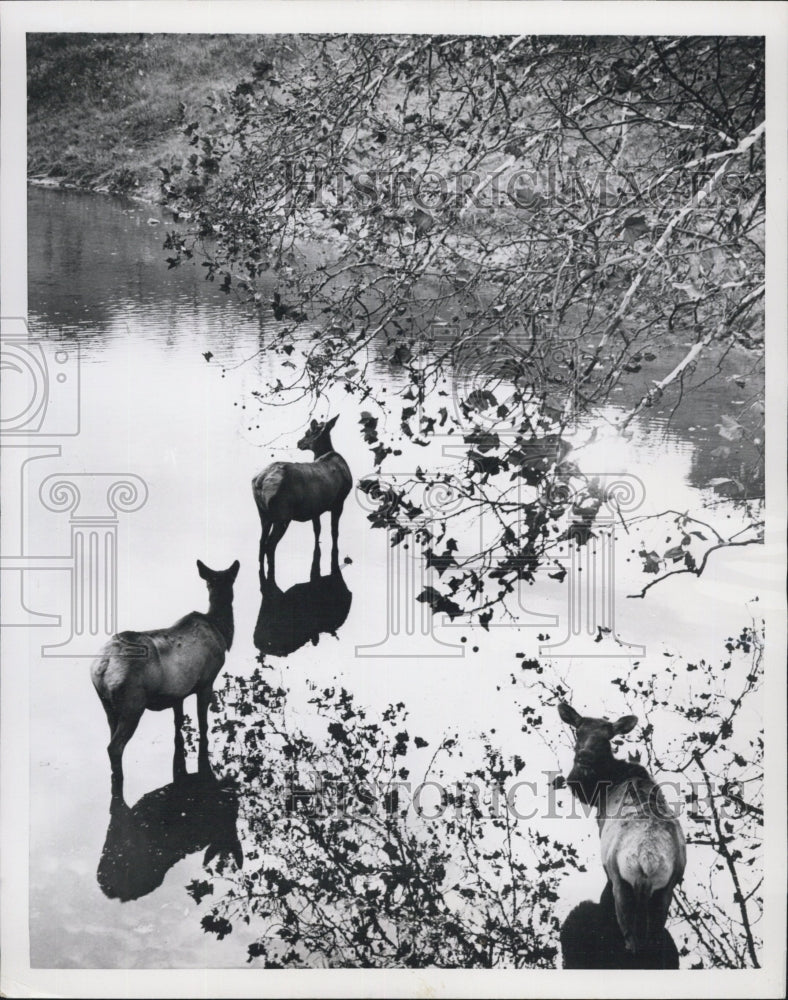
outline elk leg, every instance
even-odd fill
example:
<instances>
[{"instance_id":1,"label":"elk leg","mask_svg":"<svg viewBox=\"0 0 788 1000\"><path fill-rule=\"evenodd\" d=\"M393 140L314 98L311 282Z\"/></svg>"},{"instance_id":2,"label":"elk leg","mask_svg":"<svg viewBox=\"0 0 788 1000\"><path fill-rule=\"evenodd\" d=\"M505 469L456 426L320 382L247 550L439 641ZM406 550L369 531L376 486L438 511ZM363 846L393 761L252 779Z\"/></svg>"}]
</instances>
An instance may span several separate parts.
<instances>
[{"instance_id":1,"label":"elk leg","mask_svg":"<svg viewBox=\"0 0 788 1000\"><path fill-rule=\"evenodd\" d=\"M339 568L338 557L338 531L339 521L343 508L343 503L331 510L331 525L332 541L331 564L331 573L338 572Z\"/></svg>"},{"instance_id":2,"label":"elk leg","mask_svg":"<svg viewBox=\"0 0 788 1000\"><path fill-rule=\"evenodd\" d=\"M268 538L271 530L271 523L268 519L261 516L261 522L262 526L259 553L259 575L261 590L265 581L265 558Z\"/></svg>"},{"instance_id":3,"label":"elk leg","mask_svg":"<svg viewBox=\"0 0 788 1000\"><path fill-rule=\"evenodd\" d=\"M211 771L208 756L208 734L207 730L208 708L213 688L209 686L198 690L197 695L197 704L199 727L199 739L198 770L200 774L210 775Z\"/></svg>"},{"instance_id":4,"label":"elk leg","mask_svg":"<svg viewBox=\"0 0 788 1000\"><path fill-rule=\"evenodd\" d=\"M110 734L112 735L118 723L118 718L116 713L110 703L102 698L101 701L106 714L110 730Z\"/></svg>"},{"instance_id":5,"label":"elk leg","mask_svg":"<svg viewBox=\"0 0 788 1000\"><path fill-rule=\"evenodd\" d=\"M278 544L285 533L289 525L290 521L276 521L272 525L269 537L267 541L266 548L268 559L268 565L269 575L271 582L275 582L275 551Z\"/></svg>"},{"instance_id":6,"label":"elk leg","mask_svg":"<svg viewBox=\"0 0 788 1000\"><path fill-rule=\"evenodd\" d=\"M648 908L648 920L650 935L656 939L664 929L673 893L673 886L669 884L661 889L655 890L649 901Z\"/></svg>"},{"instance_id":7,"label":"elk leg","mask_svg":"<svg viewBox=\"0 0 788 1000\"><path fill-rule=\"evenodd\" d=\"M175 781L186 775L185 749L182 728L184 720L183 703L182 701L173 706L175 731L174 744L173 771L173 780Z\"/></svg>"},{"instance_id":8,"label":"elk leg","mask_svg":"<svg viewBox=\"0 0 788 1000\"><path fill-rule=\"evenodd\" d=\"M107 748L111 766L112 778L112 788L113 794L122 794L123 782L122 757L125 748L135 731L144 710L140 709L119 718L114 730Z\"/></svg>"},{"instance_id":9,"label":"elk leg","mask_svg":"<svg viewBox=\"0 0 788 1000\"><path fill-rule=\"evenodd\" d=\"M316 516L312 521L313 525L315 543L314 548L312 565L310 573L310 580L314 581L320 577L320 537L321 529L320 516Z\"/></svg>"},{"instance_id":10,"label":"elk leg","mask_svg":"<svg viewBox=\"0 0 788 1000\"><path fill-rule=\"evenodd\" d=\"M622 877L616 877L612 882L617 921L623 937L627 951L636 953L637 945L635 934L635 907L637 902L633 888Z\"/></svg>"}]
</instances>

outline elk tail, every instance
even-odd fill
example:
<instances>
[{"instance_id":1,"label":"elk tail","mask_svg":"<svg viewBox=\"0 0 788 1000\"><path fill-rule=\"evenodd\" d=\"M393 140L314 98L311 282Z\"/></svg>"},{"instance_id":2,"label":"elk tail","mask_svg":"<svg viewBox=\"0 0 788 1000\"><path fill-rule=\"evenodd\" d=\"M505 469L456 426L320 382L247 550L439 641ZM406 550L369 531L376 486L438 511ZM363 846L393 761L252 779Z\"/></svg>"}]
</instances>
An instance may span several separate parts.
<instances>
[{"instance_id":1,"label":"elk tail","mask_svg":"<svg viewBox=\"0 0 788 1000\"><path fill-rule=\"evenodd\" d=\"M668 880L665 859L654 846L644 844L638 854L638 865L640 872L634 882L634 911L633 934L637 951L642 952L648 949L652 936L658 935L661 928L653 925L651 899L653 893L664 886Z\"/></svg>"}]
</instances>

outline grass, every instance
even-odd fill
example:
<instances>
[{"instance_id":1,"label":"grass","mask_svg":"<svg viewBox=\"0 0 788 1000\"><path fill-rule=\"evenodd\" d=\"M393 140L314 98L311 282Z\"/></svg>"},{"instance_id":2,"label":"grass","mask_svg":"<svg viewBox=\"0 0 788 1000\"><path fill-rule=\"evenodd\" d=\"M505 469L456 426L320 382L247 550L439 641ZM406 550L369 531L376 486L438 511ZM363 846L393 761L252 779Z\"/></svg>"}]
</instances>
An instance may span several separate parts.
<instances>
[{"instance_id":1,"label":"grass","mask_svg":"<svg viewBox=\"0 0 788 1000\"><path fill-rule=\"evenodd\" d=\"M243 35L85 34L30 34L27 41L28 112L28 177L79 187L135 195L154 201L158 196L159 167L184 151L181 104L186 104L192 119L214 92L225 90L249 74L255 62L263 57L272 41L264 36Z\"/></svg>"}]
</instances>

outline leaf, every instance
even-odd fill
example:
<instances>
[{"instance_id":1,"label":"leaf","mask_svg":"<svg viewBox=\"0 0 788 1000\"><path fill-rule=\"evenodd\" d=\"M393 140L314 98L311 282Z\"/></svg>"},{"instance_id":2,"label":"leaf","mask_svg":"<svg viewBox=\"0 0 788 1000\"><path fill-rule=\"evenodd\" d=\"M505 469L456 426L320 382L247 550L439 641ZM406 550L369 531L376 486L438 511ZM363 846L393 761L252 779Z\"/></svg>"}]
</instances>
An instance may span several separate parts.
<instances>
[{"instance_id":1,"label":"leaf","mask_svg":"<svg viewBox=\"0 0 788 1000\"><path fill-rule=\"evenodd\" d=\"M643 570L647 573L656 573L659 571L661 563L659 556L655 551L648 552L644 549L639 551L638 555L642 558L644 563Z\"/></svg>"},{"instance_id":2,"label":"leaf","mask_svg":"<svg viewBox=\"0 0 788 1000\"><path fill-rule=\"evenodd\" d=\"M417 735L414 739L414 743L417 748L421 748L425 747L429 745L427 741Z\"/></svg>"},{"instance_id":3,"label":"leaf","mask_svg":"<svg viewBox=\"0 0 788 1000\"><path fill-rule=\"evenodd\" d=\"M426 587L416 598L419 602L428 604L434 613L446 613L452 620L462 614L462 610L458 604L431 587Z\"/></svg>"},{"instance_id":4,"label":"leaf","mask_svg":"<svg viewBox=\"0 0 788 1000\"><path fill-rule=\"evenodd\" d=\"M328 731L334 740L345 744L349 746L350 742L348 738L347 733L341 723L335 723L337 722L329 724Z\"/></svg>"},{"instance_id":5,"label":"leaf","mask_svg":"<svg viewBox=\"0 0 788 1000\"><path fill-rule=\"evenodd\" d=\"M633 247L637 239L650 231L644 215L634 215L629 217L624 221L622 234L624 239Z\"/></svg>"},{"instance_id":6,"label":"leaf","mask_svg":"<svg viewBox=\"0 0 788 1000\"><path fill-rule=\"evenodd\" d=\"M194 879L186 886L186 890L198 905L206 895L212 895L214 890L213 884L203 880L198 880Z\"/></svg>"},{"instance_id":7,"label":"leaf","mask_svg":"<svg viewBox=\"0 0 788 1000\"><path fill-rule=\"evenodd\" d=\"M372 449L375 465L380 465L386 456L392 452L392 449L381 444Z\"/></svg>"},{"instance_id":8,"label":"leaf","mask_svg":"<svg viewBox=\"0 0 788 1000\"><path fill-rule=\"evenodd\" d=\"M464 402L467 407L473 410L481 411L498 405L495 395L488 389L482 390L478 389L471 392Z\"/></svg>"},{"instance_id":9,"label":"leaf","mask_svg":"<svg viewBox=\"0 0 788 1000\"><path fill-rule=\"evenodd\" d=\"M445 553L441 555L436 555L430 550L426 550L425 554L425 558L427 566L436 568L440 577L448 569L453 566L458 566L457 562L450 553Z\"/></svg>"},{"instance_id":10,"label":"leaf","mask_svg":"<svg viewBox=\"0 0 788 1000\"><path fill-rule=\"evenodd\" d=\"M500 443L500 439L496 433L479 430L475 430L463 438L464 442L468 444L476 445L479 452L486 452L498 447Z\"/></svg>"},{"instance_id":11,"label":"leaf","mask_svg":"<svg viewBox=\"0 0 788 1000\"><path fill-rule=\"evenodd\" d=\"M232 926L230 922L224 918L213 914L207 914L202 918L201 925L205 932L215 933L220 941L232 932Z\"/></svg>"}]
</instances>

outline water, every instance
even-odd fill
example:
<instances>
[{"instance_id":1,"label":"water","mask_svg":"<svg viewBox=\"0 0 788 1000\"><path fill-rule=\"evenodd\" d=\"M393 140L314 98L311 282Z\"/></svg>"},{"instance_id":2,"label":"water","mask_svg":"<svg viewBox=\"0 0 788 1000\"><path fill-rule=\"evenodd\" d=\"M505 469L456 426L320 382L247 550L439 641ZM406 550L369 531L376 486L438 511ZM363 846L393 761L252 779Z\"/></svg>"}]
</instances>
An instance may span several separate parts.
<instances>
[{"instance_id":1,"label":"water","mask_svg":"<svg viewBox=\"0 0 788 1000\"><path fill-rule=\"evenodd\" d=\"M30 497L50 473L133 473L143 478L150 494L141 510L121 516L119 531L118 626L136 629L166 626L191 609L206 609L208 596L194 566L197 557L216 569L241 561L235 601L236 638L223 673L249 675L257 656L252 640L260 608L256 561L260 526L250 487L252 476L274 458L300 458L294 447L312 413L307 399L287 407L261 407L250 393L278 373L278 361L259 352L266 327L191 268L167 270L161 248L167 220L154 209L94 196L32 188L29 195L29 325L34 333L81 348L81 433L64 442L61 459L32 462ZM102 894L95 876L110 817L106 722L88 676L88 660L35 658L31 664L31 965L54 968L173 967L242 967L255 929L239 924L223 942L199 929L202 912L184 888L202 873L203 847L174 864L156 890L123 904ZM523 752L520 710L534 695L522 686L516 652L535 657L542 631L557 637L562 627L470 629L460 622L420 641L421 656L395 656L387 644L387 538L371 528L361 503L351 494L340 525L340 564L352 602L335 638L327 632L273 663L272 677L292 689L292 711L306 729L317 727L305 683L342 684L373 714L400 700L410 711L409 725L431 745L408 759L414 774L425 767L442 735L457 733L473 757L479 733L494 728L496 741L508 752ZM624 596L643 585L634 540L620 532L615 627L624 640L645 646L643 660L659 669L665 649L714 657L731 628L749 622L747 603L759 592L760 547L718 552L701 578L680 577L654 588L642 602ZM604 431L616 407L600 415L600 439L577 456L584 470L599 473L625 471L644 481L644 511L697 509L714 494L699 489L714 475L731 475L732 458L716 454L720 400L708 386L671 420L659 412L635 423L627 442ZM124 756L128 805L171 781L172 713L146 712ZM341 413L333 438L357 478L374 470L357 424L359 404L336 395L315 414ZM277 581L283 591L310 580L312 526L293 523L277 550ZM617 660L557 660L579 703L596 704ZM594 823L566 831L590 860L588 876L577 876L560 905L563 913L577 900L602 890ZM68 552L67 516L30 505L30 543L40 555ZM69 584L64 572L34 573L26 596L28 606L69 617ZM523 594L522 609L536 616L566 615L567 587L547 579ZM544 746L525 747L532 769L567 766ZM707 515L720 524L736 523L737 509L723 500ZM67 636L66 627L35 630L39 643L56 643ZM380 365L377 389L397 396L393 374ZM322 574L329 574L329 529L324 518ZM408 599L401 612L419 618L422 609ZM393 652L413 651L412 636ZM559 727L547 712L544 725Z\"/></svg>"}]
</instances>

